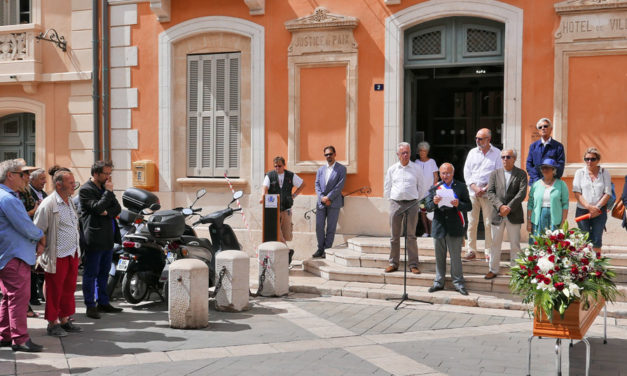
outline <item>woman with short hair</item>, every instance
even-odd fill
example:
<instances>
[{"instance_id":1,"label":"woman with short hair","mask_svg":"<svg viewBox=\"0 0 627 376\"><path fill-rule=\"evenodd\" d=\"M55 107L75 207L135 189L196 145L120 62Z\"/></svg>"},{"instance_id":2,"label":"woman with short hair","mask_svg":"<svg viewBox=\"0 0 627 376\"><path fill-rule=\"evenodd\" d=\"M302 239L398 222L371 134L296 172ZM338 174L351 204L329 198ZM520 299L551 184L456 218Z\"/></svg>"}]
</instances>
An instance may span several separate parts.
<instances>
[{"instance_id":1,"label":"woman with short hair","mask_svg":"<svg viewBox=\"0 0 627 376\"><path fill-rule=\"evenodd\" d=\"M555 160L548 158L541 163L540 168L542 178L534 183L531 188L529 195L527 213L527 229L530 235L538 236L543 234L547 229L554 230L560 227L567 218L569 201L569 191L565 182L557 177L557 171L558 165Z\"/></svg>"},{"instance_id":2,"label":"woman with short hair","mask_svg":"<svg viewBox=\"0 0 627 376\"><path fill-rule=\"evenodd\" d=\"M602 235L607 219L607 209L606 205L611 195L611 177L608 170L600 166L601 153L594 147L589 147L585 152L583 158L586 166L576 171L573 182L573 192L577 201L576 218L586 214L590 214L590 218L579 221L578 226L581 230L589 233L589 240L591 241L596 252L600 252L602 245Z\"/></svg>"},{"instance_id":3,"label":"woman with short hair","mask_svg":"<svg viewBox=\"0 0 627 376\"><path fill-rule=\"evenodd\" d=\"M438 167L435 161L428 156L430 146L428 142L424 141L417 144L418 156L415 162L422 173L422 176L424 180L424 185L427 189L425 192L421 192L424 197L420 197L421 202L420 211L420 221L423 227L423 233L422 237L429 237L431 233L431 221L428 219L426 210L424 207L424 202L428 195L428 188L429 188L439 180Z\"/></svg>"}]
</instances>

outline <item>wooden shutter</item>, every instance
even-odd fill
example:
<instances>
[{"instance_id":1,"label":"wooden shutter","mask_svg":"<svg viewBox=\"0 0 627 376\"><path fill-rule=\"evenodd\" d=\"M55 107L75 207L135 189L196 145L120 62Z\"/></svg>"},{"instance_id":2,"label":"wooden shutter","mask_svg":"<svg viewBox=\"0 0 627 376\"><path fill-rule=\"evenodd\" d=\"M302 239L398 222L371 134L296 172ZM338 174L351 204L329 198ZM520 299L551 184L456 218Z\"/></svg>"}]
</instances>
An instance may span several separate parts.
<instances>
[{"instance_id":1,"label":"wooden shutter","mask_svg":"<svg viewBox=\"0 0 627 376\"><path fill-rule=\"evenodd\" d=\"M226 173L230 177L239 177L240 108L240 66L240 53L235 53L225 54L193 55L188 56L188 157L187 176L221 177Z\"/></svg>"}]
</instances>

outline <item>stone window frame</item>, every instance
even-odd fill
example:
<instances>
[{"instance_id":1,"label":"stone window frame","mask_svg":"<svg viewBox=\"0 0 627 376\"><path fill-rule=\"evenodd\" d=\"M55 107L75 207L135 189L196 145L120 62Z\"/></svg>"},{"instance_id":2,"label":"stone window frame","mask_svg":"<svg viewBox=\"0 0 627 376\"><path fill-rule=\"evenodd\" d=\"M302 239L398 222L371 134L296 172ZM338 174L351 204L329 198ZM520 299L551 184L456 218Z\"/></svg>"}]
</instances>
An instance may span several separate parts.
<instances>
[{"instance_id":1,"label":"stone window frame","mask_svg":"<svg viewBox=\"0 0 627 376\"><path fill-rule=\"evenodd\" d=\"M357 173L357 79L357 53L326 53L322 54L288 57L288 79L290 83L288 96L289 102L288 135L288 158L294 172L316 172L323 163L319 161L305 160L300 159L300 68L346 67L346 137L345 142L346 160L337 160L347 168L347 173Z\"/></svg>"},{"instance_id":2,"label":"stone window frame","mask_svg":"<svg viewBox=\"0 0 627 376\"><path fill-rule=\"evenodd\" d=\"M555 47L554 74L554 117L553 121L554 129L554 137L562 142L566 151L568 146L568 101L570 57L577 57L611 55L624 55L627 48L627 40L616 40L612 41L602 40L598 41L567 43L558 43ZM612 176L621 176L627 174L627 163L604 163L603 167L608 169ZM566 163L563 176L570 177L574 176L576 171L586 165L583 163Z\"/></svg>"},{"instance_id":3,"label":"stone window frame","mask_svg":"<svg viewBox=\"0 0 627 376\"><path fill-rule=\"evenodd\" d=\"M260 190L264 175L265 145L265 95L264 91L265 59L265 30L263 26L244 19L224 16L206 16L185 21L161 32L158 37L159 105L159 190L163 192L173 192L176 181L173 171L174 167L173 163L176 159L173 154L173 114L174 110L173 91L175 79L173 75L174 58L173 54L174 44L184 39L200 34L215 32L231 33L244 36L251 39L251 57L250 72L251 80L250 107L251 139L251 167L250 172L242 172L242 175L250 176L250 182L240 178L232 182L238 185L244 185L249 184L253 190ZM191 178L178 182L182 184L224 184L223 179L209 178Z\"/></svg>"}]
</instances>

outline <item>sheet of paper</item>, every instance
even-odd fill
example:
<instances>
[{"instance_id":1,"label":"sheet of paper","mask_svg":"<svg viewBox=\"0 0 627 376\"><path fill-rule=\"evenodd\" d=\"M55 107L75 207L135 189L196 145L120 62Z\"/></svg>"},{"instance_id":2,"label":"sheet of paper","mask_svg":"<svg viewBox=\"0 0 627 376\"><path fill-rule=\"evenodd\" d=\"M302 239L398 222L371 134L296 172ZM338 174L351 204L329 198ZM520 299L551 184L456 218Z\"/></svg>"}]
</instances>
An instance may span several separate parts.
<instances>
[{"instance_id":1,"label":"sheet of paper","mask_svg":"<svg viewBox=\"0 0 627 376\"><path fill-rule=\"evenodd\" d=\"M441 199L438 205L440 208L444 206L453 207L452 203L451 203L455 198L454 191L451 189L438 189L436 195L440 197Z\"/></svg>"}]
</instances>

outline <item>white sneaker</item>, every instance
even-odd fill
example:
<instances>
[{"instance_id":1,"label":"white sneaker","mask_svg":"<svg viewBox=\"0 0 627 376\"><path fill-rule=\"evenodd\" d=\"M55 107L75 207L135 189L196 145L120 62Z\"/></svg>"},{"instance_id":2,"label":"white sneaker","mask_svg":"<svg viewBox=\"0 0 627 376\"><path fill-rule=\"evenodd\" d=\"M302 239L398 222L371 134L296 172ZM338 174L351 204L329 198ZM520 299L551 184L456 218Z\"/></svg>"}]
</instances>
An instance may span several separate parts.
<instances>
[{"instance_id":1,"label":"white sneaker","mask_svg":"<svg viewBox=\"0 0 627 376\"><path fill-rule=\"evenodd\" d=\"M420 237L426 238L429 237L429 234L425 233L422 233L424 234Z\"/></svg>"}]
</instances>

